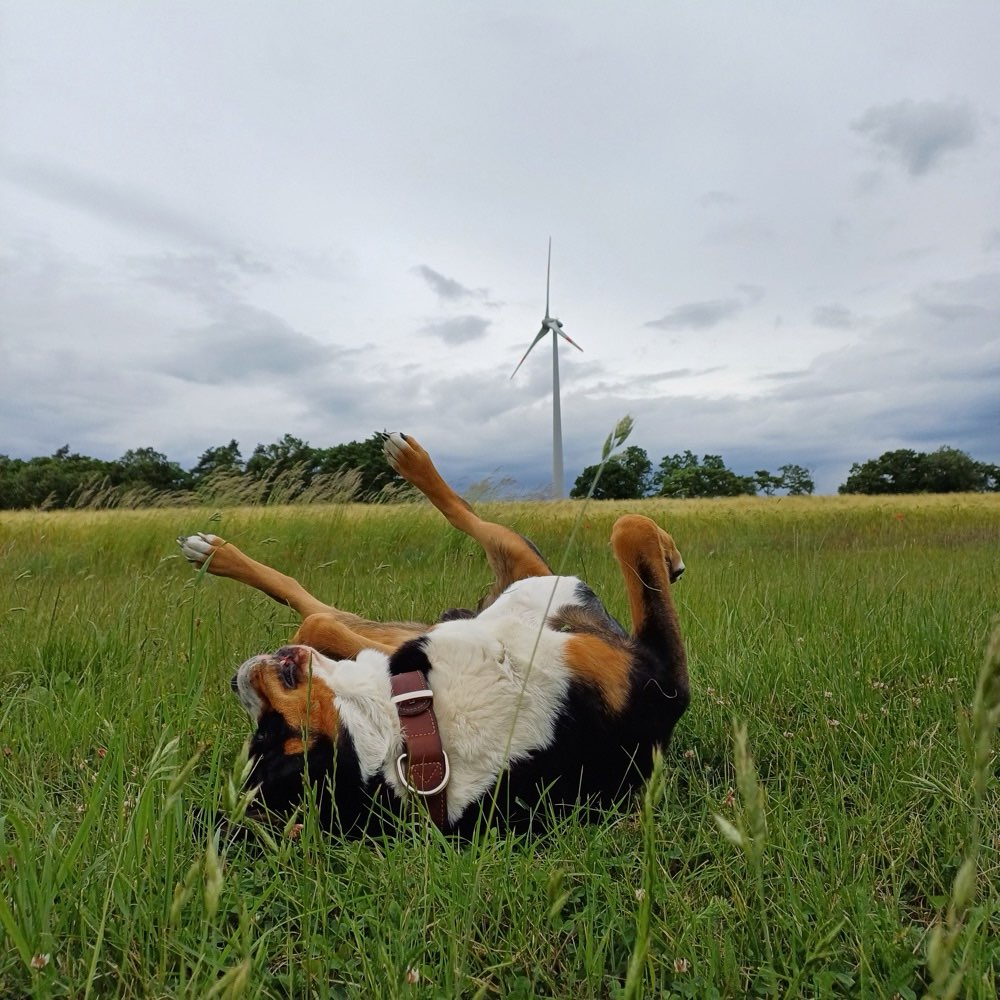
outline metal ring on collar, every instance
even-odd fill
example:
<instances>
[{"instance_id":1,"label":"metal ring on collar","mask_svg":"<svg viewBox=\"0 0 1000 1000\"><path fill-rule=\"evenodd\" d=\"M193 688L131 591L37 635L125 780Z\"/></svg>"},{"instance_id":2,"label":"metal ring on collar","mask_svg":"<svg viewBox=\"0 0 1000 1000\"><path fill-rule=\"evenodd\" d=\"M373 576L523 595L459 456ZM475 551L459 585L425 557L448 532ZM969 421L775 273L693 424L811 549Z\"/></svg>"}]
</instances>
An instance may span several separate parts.
<instances>
[{"instance_id":1,"label":"metal ring on collar","mask_svg":"<svg viewBox=\"0 0 1000 1000\"><path fill-rule=\"evenodd\" d=\"M403 763L408 757L407 753L400 754L396 763L397 774L401 782L406 789L422 797L428 797L440 793L448 785L450 778L450 765L447 753L442 750L442 755L444 759L444 775L442 781L435 788L427 790L418 789L409 783Z\"/></svg>"}]
</instances>

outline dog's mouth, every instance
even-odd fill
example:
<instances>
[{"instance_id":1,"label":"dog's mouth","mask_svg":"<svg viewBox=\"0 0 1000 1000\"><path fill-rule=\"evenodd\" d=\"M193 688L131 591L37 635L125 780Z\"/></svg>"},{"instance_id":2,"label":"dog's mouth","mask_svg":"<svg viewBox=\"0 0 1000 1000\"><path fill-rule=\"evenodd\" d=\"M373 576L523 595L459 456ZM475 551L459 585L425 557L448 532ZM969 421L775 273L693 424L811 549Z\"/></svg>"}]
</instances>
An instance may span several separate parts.
<instances>
[{"instance_id":1,"label":"dog's mouth","mask_svg":"<svg viewBox=\"0 0 1000 1000\"><path fill-rule=\"evenodd\" d=\"M297 687L303 673L307 668L311 657L309 650L301 646L286 646L278 650L274 655L277 676L285 688L291 690Z\"/></svg>"},{"instance_id":2,"label":"dog's mouth","mask_svg":"<svg viewBox=\"0 0 1000 1000\"><path fill-rule=\"evenodd\" d=\"M246 683L241 684L241 678L248 678L261 669L272 669L284 689L293 690L299 685L308 670L311 658L311 652L307 647L297 646L285 646L272 653L263 653L252 657L243 664L231 678L230 687L235 694L239 695Z\"/></svg>"}]
</instances>

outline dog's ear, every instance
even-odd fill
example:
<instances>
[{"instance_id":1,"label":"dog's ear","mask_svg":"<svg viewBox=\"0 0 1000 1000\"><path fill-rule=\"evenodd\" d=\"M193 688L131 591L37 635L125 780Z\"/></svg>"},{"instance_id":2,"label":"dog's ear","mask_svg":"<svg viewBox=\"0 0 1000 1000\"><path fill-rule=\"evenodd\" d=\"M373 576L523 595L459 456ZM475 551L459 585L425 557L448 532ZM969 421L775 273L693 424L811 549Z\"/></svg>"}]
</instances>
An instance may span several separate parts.
<instances>
[{"instance_id":1,"label":"dog's ear","mask_svg":"<svg viewBox=\"0 0 1000 1000\"><path fill-rule=\"evenodd\" d=\"M443 611L438 622L444 622L456 620L472 619L476 617L476 612L468 609L460 608L453 608Z\"/></svg>"}]
</instances>

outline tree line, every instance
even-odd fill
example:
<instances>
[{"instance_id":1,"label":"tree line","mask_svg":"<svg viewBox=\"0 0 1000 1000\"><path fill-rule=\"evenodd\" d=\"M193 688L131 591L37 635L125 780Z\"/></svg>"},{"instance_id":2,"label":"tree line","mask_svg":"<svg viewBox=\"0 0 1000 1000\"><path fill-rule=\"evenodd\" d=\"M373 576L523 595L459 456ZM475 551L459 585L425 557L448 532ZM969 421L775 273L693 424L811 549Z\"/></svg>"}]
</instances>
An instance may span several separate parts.
<instances>
[{"instance_id":1,"label":"tree line","mask_svg":"<svg viewBox=\"0 0 1000 1000\"><path fill-rule=\"evenodd\" d=\"M237 441L207 449L189 471L151 447L131 449L118 459L107 461L72 453L68 445L57 450L52 456L22 460L0 455L0 509L42 508L47 509L88 506L141 506L189 502L198 498L259 503L330 499L372 501L391 497L402 481L385 462L380 435L327 448L316 448L288 433L277 442L257 445L248 459L243 458Z\"/></svg>"},{"instance_id":2,"label":"tree line","mask_svg":"<svg viewBox=\"0 0 1000 1000\"><path fill-rule=\"evenodd\" d=\"M654 496L677 498L731 497L749 495L810 495L816 487L810 471L801 465L789 463L779 467L777 473L759 469L751 475L740 475L727 467L721 456L709 454L700 457L689 450L664 457L655 469L645 450L636 446L629 446L606 461L597 484L593 485L599 466L587 466L576 480L570 495L574 497L592 496L599 499L629 499ZM977 461L961 450L946 446L929 453L903 449L883 453L879 458L852 465L847 480L837 489L840 494L877 494L987 492L1000 492L1000 466Z\"/></svg>"},{"instance_id":3,"label":"tree line","mask_svg":"<svg viewBox=\"0 0 1000 1000\"><path fill-rule=\"evenodd\" d=\"M570 496L576 498L590 496L599 499L630 499L653 496L678 498L723 497L763 494L771 495L780 490L790 495L813 494L815 486L808 469L796 464L782 465L776 475L761 469L750 476L738 475L726 466L721 456L708 454L700 458L689 450L664 457L655 470L645 450L637 446L630 446L607 460L594 486L600 466L596 465L586 467L574 483Z\"/></svg>"},{"instance_id":4,"label":"tree line","mask_svg":"<svg viewBox=\"0 0 1000 1000\"><path fill-rule=\"evenodd\" d=\"M254 503L334 500L372 502L398 498L406 486L384 461L381 433L363 440L320 449L288 434L272 444L257 444L249 458L243 459L237 440L207 449L189 471L152 448L131 449L118 459L107 461L73 453L67 444L48 457L23 460L0 455L0 509L53 509L90 506L147 506L207 500ZM809 469L789 462L773 473L759 469L751 475L738 475L717 455L684 452L663 457L655 468L644 448L630 446L609 457L597 477L599 465L588 466L577 477L570 496L603 499L634 499L653 496L684 498L812 494L816 488ZM956 448L944 447L929 453L903 449L883 453L879 458L853 465L839 493L878 494L972 492L1000 492L1000 467L977 461Z\"/></svg>"}]
</instances>

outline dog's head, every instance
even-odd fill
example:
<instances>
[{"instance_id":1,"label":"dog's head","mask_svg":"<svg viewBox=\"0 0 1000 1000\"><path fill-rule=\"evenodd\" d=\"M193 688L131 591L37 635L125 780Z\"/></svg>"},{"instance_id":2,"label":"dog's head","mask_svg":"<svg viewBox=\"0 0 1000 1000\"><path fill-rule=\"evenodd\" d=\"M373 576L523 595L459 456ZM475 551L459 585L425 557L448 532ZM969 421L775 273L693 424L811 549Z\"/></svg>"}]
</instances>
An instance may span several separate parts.
<instances>
[{"instance_id":1,"label":"dog's head","mask_svg":"<svg viewBox=\"0 0 1000 1000\"><path fill-rule=\"evenodd\" d=\"M332 688L324 678L322 669L313 669L328 662L311 648L304 646L285 646L274 653L255 656L243 663L232 680L231 687L257 727L248 748L253 767L248 784L257 788L254 812L258 809L280 815L287 814L301 802L306 777L316 788L321 799L325 796L324 779L332 774L336 741L340 726Z\"/></svg>"}]
</instances>

